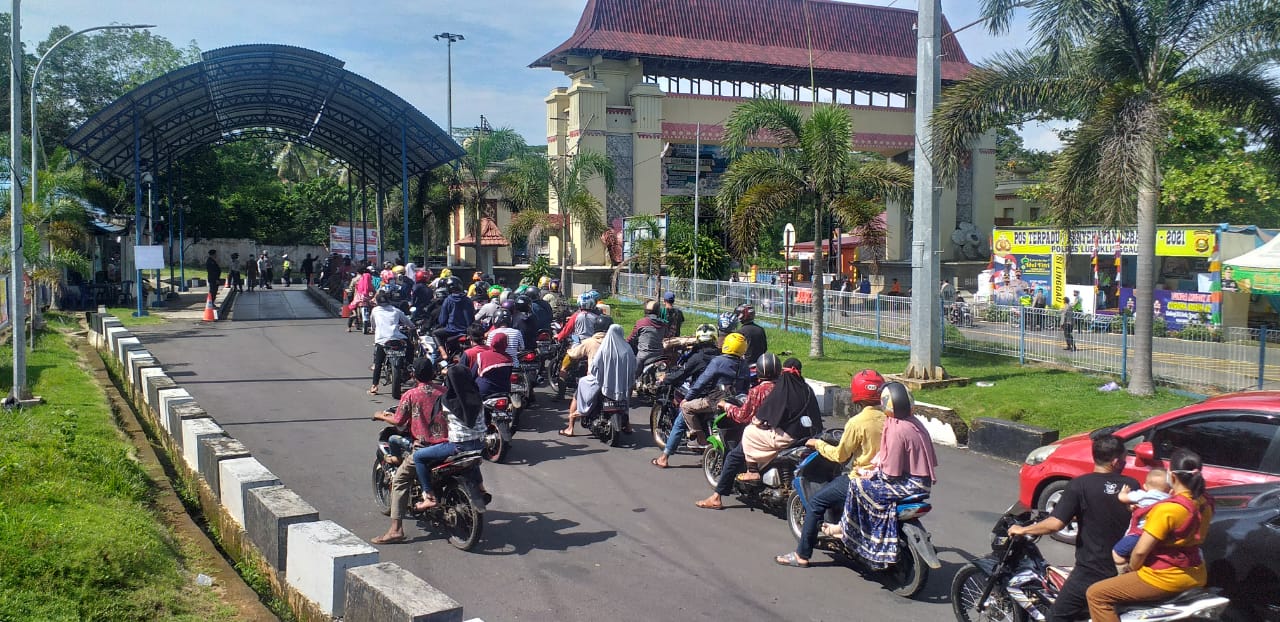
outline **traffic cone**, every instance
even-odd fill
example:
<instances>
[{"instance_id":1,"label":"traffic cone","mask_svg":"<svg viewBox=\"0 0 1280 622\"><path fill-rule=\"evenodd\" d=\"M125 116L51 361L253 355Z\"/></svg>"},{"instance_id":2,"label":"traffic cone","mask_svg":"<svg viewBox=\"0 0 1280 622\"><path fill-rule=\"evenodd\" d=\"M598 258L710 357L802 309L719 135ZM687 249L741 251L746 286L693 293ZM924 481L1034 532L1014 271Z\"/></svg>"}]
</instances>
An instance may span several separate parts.
<instances>
[{"instance_id":1,"label":"traffic cone","mask_svg":"<svg viewBox=\"0 0 1280 622\"><path fill-rule=\"evenodd\" d=\"M345 290L343 293L341 310L340 313L340 317L344 319L350 318L351 314L352 313L347 301L348 296Z\"/></svg>"},{"instance_id":2,"label":"traffic cone","mask_svg":"<svg viewBox=\"0 0 1280 622\"><path fill-rule=\"evenodd\" d=\"M212 293L208 293L206 300L206 306L203 315L203 321L212 322L217 320L217 314L214 307Z\"/></svg>"}]
</instances>

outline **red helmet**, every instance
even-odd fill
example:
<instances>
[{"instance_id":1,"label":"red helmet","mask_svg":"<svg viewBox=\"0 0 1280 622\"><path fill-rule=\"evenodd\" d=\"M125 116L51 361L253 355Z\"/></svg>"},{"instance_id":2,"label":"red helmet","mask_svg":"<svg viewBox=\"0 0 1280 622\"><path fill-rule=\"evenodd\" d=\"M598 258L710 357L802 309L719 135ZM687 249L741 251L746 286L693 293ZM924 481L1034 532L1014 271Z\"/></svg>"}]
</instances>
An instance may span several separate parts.
<instances>
[{"instance_id":1,"label":"red helmet","mask_svg":"<svg viewBox=\"0 0 1280 622\"><path fill-rule=\"evenodd\" d=\"M853 376L850 387L852 402L859 403L878 402L885 380L882 375L874 370L866 369Z\"/></svg>"}]
</instances>

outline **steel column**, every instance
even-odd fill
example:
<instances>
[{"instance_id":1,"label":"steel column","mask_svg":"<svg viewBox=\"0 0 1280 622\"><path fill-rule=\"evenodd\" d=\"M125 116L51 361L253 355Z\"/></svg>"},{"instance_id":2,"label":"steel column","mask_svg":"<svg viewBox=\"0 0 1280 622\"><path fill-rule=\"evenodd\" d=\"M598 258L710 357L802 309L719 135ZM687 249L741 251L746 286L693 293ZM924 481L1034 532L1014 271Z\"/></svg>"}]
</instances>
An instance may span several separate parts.
<instances>
[{"instance_id":1,"label":"steel column","mask_svg":"<svg viewBox=\"0 0 1280 622\"><path fill-rule=\"evenodd\" d=\"M166 199L168 208L167 229L167 240L168 251L167 260L169 265L170 287L170 295L174 294L173 286L174 276L173 245L173 222L174 218L173 201L173 165L172 156L170 155L166 165L165 188L166 186Z\"/></svg>"},{"instance_id":2,"label":"steel column","mask_svg":"<svg viewBox=\"0 0 1280 622\"><path fill-rule=\"evenodd\" d=\"M401 179L402 201L403 241L404 253L403 257L406 262L411 262L409 236L410 232L409 221L409 193L407 159L407 125L404 119L401 119ZM427 253L424 247L423 267L425 267ZM424 227L426 226L424 217Z\"/></svg>"},{"instance_id":3,"label":"steel column","mask_svg":"<svg viewBox=\"0 0 1280 622\"><path fill-rule=\"evenodd\" d=\"M23 51L20 33L20 0L13 0L11 9L10 134L10 200L11 227L10 264L10 302L13 348L13 384L11 397L18 400L27 397L25 311L23 307L25 288L23 261L23 193L21 174L22 92L23 76L22 67Z\"/></svg>"},{"instance_id":4,"label":"steel column","mask_svg":"<svg viewBox=\"0 0 1280 622\"><path fill-rule=\"evenodd\" d=\"M362 259L367 260L368 256L367 214L368 200L367 193L368 187L365 164L362 162L360 167L361 177L361 187L360 191L361 201L362 243Z\"/></svg>"},{"instance_id":5,"label":"steel column","mask_svg":"<svg viewBox=\"0 0 1280 622\"><path fill-rule=\"evenodd\" d=\"M136 306L135 317L143 317L149 315L144 306L143 271L137 266L136 248L141 245L142 209L143 200L141 184L140 138L140 131L137 107L133 107L133 131L134 191L135 213L134 227L135 231L135 248L132 256L134 265Z\"/></svg>"},{"instance_id":6,"label":"steel column","mask_svg":"<svg viewBox=\"0 0 1280 622\"><path fill-rule=\"evenodd\" d=\"M179 292L187 292L189 289L185 275L185 212L187 207L185 197L184 204L180 206L178 211L179 225L179 239L178 244L179 262ZM180 169L175 169L175 176L180 182Z\"/></svg>"},{"instance_id":7,"label":"steel column","mask_svg":"<svg viewBox=\"0 0 1280 622\"><path fill-rule=\"evenodd\" d=\"M934 303L940 269L937 250L940 219L938 208L941 192L928 152L931 148L925 139L940 89L940 59L938 55L941 32L941 0L919 0L917 40L917 77L915 111L915 142L912 261L912 290L910 358L906 376L921 379L934 379L940 376L941 332L937 315L939 308Z\"/></svg>"},{"instance_id":8,"label":"steel column","mask_svg":"<svg viewBox=\"0 0 1280 622\"><path fill-rule=\"evenodd\" d=\"M354 206L355 202L352 184L353 173L349 163L347 169L347 193L349 212L349 252L347 257L351 259L354 267L355 255L354 224Z\"/></svg>"}]
</instances>

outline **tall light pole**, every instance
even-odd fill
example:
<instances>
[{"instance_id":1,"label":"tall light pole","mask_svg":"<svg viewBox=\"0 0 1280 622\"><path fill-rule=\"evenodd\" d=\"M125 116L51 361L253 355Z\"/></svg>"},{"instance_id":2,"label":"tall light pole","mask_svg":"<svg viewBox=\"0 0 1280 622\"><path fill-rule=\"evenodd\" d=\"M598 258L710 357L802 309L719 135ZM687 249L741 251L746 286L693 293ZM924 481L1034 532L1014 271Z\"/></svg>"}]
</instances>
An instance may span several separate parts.
<instances>
[{"instance_id":1,"label":"tall light pole","mask_svg":"<svg viewBox=\"0 0 1280 622\"><path fill-rule=\"evenodd\" d=\"M458 41L466 40L464 36L460 34L445 32L433 36L434 39L446 41L447 45L447 117L448 131L451 138L454 127L453 128L452 115L452 65L451 54L452 44Z\"/></svg>"},{"instance_id":2,"label":"tall light pole","mask_svg":"<svg viewBox=\"0 0 1280 622\"><path fill-rule=\"evenodd\" d=\"M931 156L931 146L927 140L932 115L935 110L940 87L941 0L919 0L917 26L917 75L915 109L915 138L913 220L913 238L911 250L912 288L910 327L912 335L909 362L905 375L909 378L925 380L940 380L945 376L940 364L942 331L939 305L935 302L940 269L937 251L941 189L937 182Z\"/></svg>"},{"instance_id":3,"label":"tall light pole","mask_svg":"<svg viewBox=\"0 0 1280 622\"><path fill-rule=\"evenodd\" d=\"M12 391L8 403L28 397L26 374L26 347L25 340L23 252L23 191L21 185L21 118L22 52L20 18L20 0L12 0L11 17L11 61L10 84L11 118L10 133L11 140L10 161L11 231L10 260L10 298L13 354Z\"/></svg>"},{"instance_id":4,"label":"tall light pole","mask_svg":"<svg viewBox=\"0 0 1280 622\"><path fill-rule=\"evenodd\" d=\"M38 178L36 173L39 167L38 150L39 141L37 117L38 110L37 101L37 86L41 70L45 61L51 54L55 50L66 41L83 34L95 31L108 30L124 30L152 28L156 25L146 24L132 24L128 25L113 25L99 26L83 29L64 36L53 44L39 59L33 73L30 91L30 107L31 155L30 166L31 170L30 183L30 194L32 202L38 201Z\"/></svg>"}]
</instances>

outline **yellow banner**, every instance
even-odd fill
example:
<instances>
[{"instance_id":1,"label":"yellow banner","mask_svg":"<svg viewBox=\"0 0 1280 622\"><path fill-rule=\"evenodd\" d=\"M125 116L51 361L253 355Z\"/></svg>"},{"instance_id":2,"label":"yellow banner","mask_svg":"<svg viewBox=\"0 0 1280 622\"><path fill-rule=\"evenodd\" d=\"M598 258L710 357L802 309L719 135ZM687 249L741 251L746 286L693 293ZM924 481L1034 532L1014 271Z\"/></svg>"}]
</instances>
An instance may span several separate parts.
<instances>
[{"instance_id":1,"label":"yellow banner","mask_svg":"<svg viewBox=\"0 0 1280 622\"><path fill-rule=\"evenodd\" d=\"M1067 268L1067 256L1063 254L1053 254L1052 259L1053 270L1052 273L1052 299L1050 302L1050 307L1058 307L1062 299L1066 294Z\"/></svg>"},{"instance_id":2,"label":"yellow banner","mask_svg":"<svg viewBox=\"0 0 1280 622\"><path fill-rule=\"evenodd\" d=\"M1073 229L1069 231L1050 228L996 228L992 235L992 249L997 255L1014 254L1061 254L1090 255L1096 250L1100 256L1113 256L1118 243L1122 255L1137 256L1137 228L1106 229L1095 227ZM1208 229L1180 227L1161 227L1157 229L1156 255L1167 257L1209 257L1213 252L1215 232Z\"/></svg>"}]
</instances>

